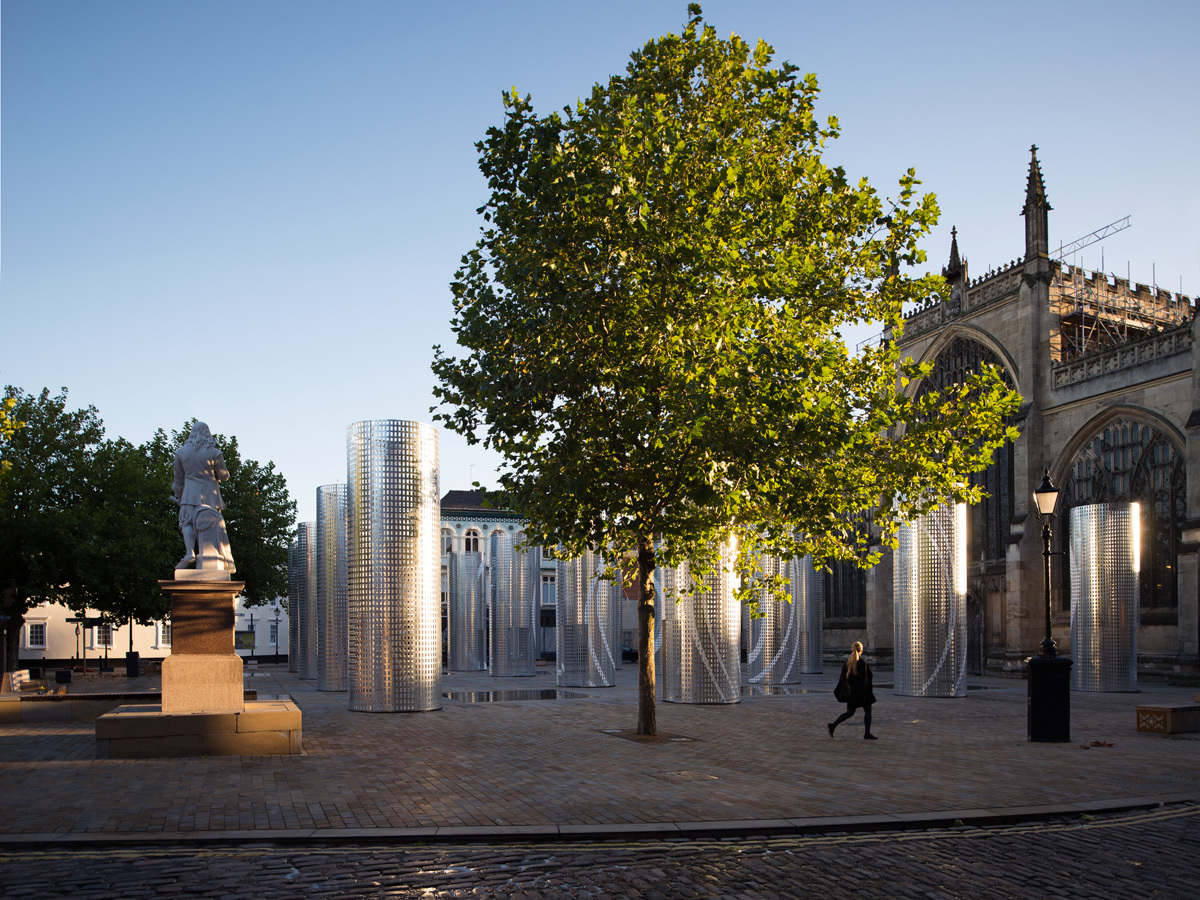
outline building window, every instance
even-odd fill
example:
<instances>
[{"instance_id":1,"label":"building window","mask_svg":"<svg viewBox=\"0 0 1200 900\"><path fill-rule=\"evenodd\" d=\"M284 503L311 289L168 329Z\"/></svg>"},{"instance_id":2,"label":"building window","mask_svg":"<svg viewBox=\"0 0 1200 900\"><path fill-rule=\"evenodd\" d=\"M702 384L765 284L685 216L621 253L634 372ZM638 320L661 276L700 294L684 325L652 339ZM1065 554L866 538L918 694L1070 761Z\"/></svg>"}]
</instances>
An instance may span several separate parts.
<instances>
[{"instance_id":1,"label":"building window","mask_svg":"<svg viewBox=\"0 0 1200 900\"><path fill-rule=\"evenodd\" d=\"M171 646L172 642L172 623L168 621L161 622L160 631L160 644L163 646Z\"/></svg>"},{"instance_id":2,"label":"building window","mask_svg":"<svg viewBox=\"0 0 1200 900\"><path fill-rule=\"evenodd\" d=\"M464 540L464 550L467 552L479 552L480 532L474 529L470 529L465 533Z\"/></svg>"},{"instance_id":3,"label":"building window","mask_svg":"<svg viewBox=\"0 0 1200 900\"><path fill-rule=\"evenodd\" d=\"M544 574L542 577L542 606L554 606L556 602L556 576L552 574Z\"/></svg>"},{"instance_id":4,"label":"building window","mask_svg":"<svg viewBox=\"0 0 1200 900\"><path fill-rule=\"evenodd\" d=\"M442 553L452 552L454 545L454 533L451 529L445 528L441 530L442 544Z\"/></svg>"},{"instance_id":5,"label":"building window","mask_svg":"<svg viewBox=\"0 0 1200 900\"><path fill-rule=\"evenodd\" d=\"M37 623L29 623L27 626L27 647L30 649L46 649L46 625L43 621Z\"/></svg>"},{"instance_id":6,"label":"building window","mask_svg":"<svg viewBox=\"0 0 1200 900\"><path fill-rule=\"evenodd\" d=\"M1069 555L1069 510L1077 506L1098 503L1138 502L1141 507L1141 560L1139 578L1140 605L1143 609L1176 610L1178 605L1176 576L1179 537L1186 518L1186 476L1184 455L1161 430L1130 419L1116 419L1100 429L1075 457L1062 482L1058 516L1060 549ZM1069 564L1061 566L1059 609L1070 609Z\"/></svg>"},{"instance_id":7,"label":"building window","mask_svg":"<svg viewBox=\"0 0 1200 900\"><path fill-rule=\"evenodd\" d=\"M95 628L95 646L110 648L113 644L113 632L111 623L103 623Z\"/></svg>"},{"instance_id":8,"label":"building window","mask_svg":"<svg viewBox=\"0 0 1200 900\"><path fill-rule=\"evenodd\" d=\"M827 560L827 570L823 572L824 584L824 615L826 619L866 619L866 571L850 561Z\"/></svg>"},{"instance_id":9,"label":"building window","mask_svg":"<svg viewBox=\"0 0 1200 900\"><path fill-rule=\"evenodd\" d=\"M269 644L278 646L278 632L279 624L277 620L269 623L270 626L269 631Z\"/></svg>"}]
</instances>

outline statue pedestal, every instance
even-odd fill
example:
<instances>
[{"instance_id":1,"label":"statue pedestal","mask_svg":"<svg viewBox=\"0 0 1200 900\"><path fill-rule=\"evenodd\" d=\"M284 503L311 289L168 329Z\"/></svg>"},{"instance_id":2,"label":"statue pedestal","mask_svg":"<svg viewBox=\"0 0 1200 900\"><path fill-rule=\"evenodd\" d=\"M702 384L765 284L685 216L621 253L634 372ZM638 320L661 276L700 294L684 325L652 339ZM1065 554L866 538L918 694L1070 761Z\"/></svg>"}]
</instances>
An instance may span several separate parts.
<instances>
[{"instance_id":1,"label":"statue pedestal","mask_svg":"<svg viewBox=\"0 0 1200 900\"><path fill-rule=\"evenodd\" d=\"M172 597L173 647L162 666L162 705L122 706L96 719L96 759L130 759L166 757L287 755L302 753L302 713L291 700L244 702L243 665L234 650L234 599L245 583L230 581L229 573L211 570L176 570L176 579L159 583Z\"/></svg>"},{"instance_id":2,"label":"statue pedestal","mask_svg":"<svg viewBox=\"0 0 1200 900\"><path fill-rule=\"evenodd\" d=\"M162 713L167 714L192 713L239 713L243 711L243 663L234 650L234 599L244 586L244 582L230 580L227 572L213 572L212 576L223 580L200 580L207 570L178 570L175 580L159 582L162 588L172 595L172 651L162 664ZM179 578L186 571L186 580Z\"/></svg>"}]
</instances>

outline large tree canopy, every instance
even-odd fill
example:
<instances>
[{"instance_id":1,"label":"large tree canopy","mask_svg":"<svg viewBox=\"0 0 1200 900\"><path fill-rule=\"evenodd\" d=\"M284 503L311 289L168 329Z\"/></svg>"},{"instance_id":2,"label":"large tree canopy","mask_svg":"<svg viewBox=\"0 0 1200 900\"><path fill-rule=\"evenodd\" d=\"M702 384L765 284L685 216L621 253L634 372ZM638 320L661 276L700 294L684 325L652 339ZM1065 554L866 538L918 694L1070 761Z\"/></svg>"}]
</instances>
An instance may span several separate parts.
<instances>
[{"instance_id":1,"label":"large tree canopy","mask_svg":"<svg viewBox=\"0 0 1200 900\"><path fill-rule=\"evenodd\" d=\"M515 88L504 96L506 119L477 146L489 189L482 232L453 281L458 356L435 349L439 420L504 454L499 501L528 518L530 538L573 554L587 547L638 557L641 733L654 733L653 569L688 559L696 573L718 565L716 547L732 535L739 541L739 570L753 574L758 553L875 560L853 517L869 514L883 542L892 542L898 525L944 499L977 500L967 476L986 467L996 446L1017 435L1003 423L1019 400L990 369L948 392L911 399L903 388L921 372L903 363L891 341L851 354L840 333L847 324L877 320L899 335L905 306L942 289L941 279L904 274L925 259L917 244L936 221L937 206L908 169L891 201L821 159L840 127L832 116L821 124L814 114L817 80L787 63L774 67L769 45L719 38L693 5L683 34L660 37L633 54L624 75L613 77L575 107L540 117Z\"/></svg>"},{"instance_id":2,"label":"large tree canopy","mask_svg":"<svg viewBox=\"0 0 1200 900\"><path fill-rule=\"evenodd\" d=\"M45 389L37 396L9 386L5 410L22 426L0 441L0 461L8 465L0 481L0 609L16 625L31 606L45 599L60 602L78 612L93 608L111 622L151 621L168 615L171 601L157 582L169 577L184 548L177 524L178 507L170 502L174 453L190 431L190 422L169 436L161 430L139 447L123 439L107 439L96 408L68 410L66 392L53 396ZM296 508L275 465L241 459L236 438L213 435L225 457L231 478L222 488L227 523L239 578L247 583L242 594L249 605L263 604L286 593L286 552ZM9 659L16 663L18 628L9 627Z\"/></svg>"}]
</instances>

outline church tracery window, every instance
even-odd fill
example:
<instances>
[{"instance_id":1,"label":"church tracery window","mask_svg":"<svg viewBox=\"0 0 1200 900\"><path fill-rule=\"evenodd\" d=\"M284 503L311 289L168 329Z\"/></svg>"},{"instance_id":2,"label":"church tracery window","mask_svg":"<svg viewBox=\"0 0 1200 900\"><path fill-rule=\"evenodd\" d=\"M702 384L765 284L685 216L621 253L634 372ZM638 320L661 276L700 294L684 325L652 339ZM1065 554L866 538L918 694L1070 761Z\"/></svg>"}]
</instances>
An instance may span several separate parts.
<instances>
[{"instance_id":1,"label":"church tracery window","mask_svg":"<svg viewBox=\"0 0 1200 900\"><path fill-rule=\"evenodd\" d=\"M1164 432L1146 423L1129 418L1121 418L1109 422L1092 437L1077 454L1062 481L1060 549L1069 553L1069 509L1093 503L1137 502L1141 505L1142 555L1139 576L1140 603L1141 609L1174 610L1178 607L1176 572L1179 537L1186 518L1186 472L1184 455ZM1059 608L1070 609L1069 566L1063 565Z\"/></svg>"},{"instance_id":2,"label":"church tracery window","mask_svg":"<svg viewBox=\"0 0 1200 900\"><path fill-rule=\"evenodd\" d=\"M971 475L971 484L983 486L985 496L981 503L972 507L970 512L971 534L970 559L997 562L1005 559L1007 538L1014 511L1013 488L1014 461L1011 443L1006 442L995 451L992 464L985 471ZM980 371L984 364L999 367L1010 387L1014 385L997 354L983 344L967 338L959 337L951 341L936 357L933 369L918 389L918 397L934 390L940 391L963 382Z\"/></svg>"}]
</instances>

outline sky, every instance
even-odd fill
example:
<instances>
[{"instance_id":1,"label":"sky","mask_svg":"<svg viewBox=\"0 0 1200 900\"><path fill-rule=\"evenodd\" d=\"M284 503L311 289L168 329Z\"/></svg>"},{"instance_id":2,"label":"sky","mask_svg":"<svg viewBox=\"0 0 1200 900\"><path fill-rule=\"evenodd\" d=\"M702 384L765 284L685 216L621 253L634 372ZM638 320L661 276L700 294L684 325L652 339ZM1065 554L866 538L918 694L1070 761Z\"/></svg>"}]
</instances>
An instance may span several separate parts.
<instances>
[{"instance_id":1,"label":"sky","mask_svg":"<svg viewBox=\"0 0 1200 900\"><path fill-rule=\"evenodd\" d=\"M0 381L33 392L66 386L72 407L95 405L109 433L139 443L194 416L239 441L243 457L276 463L305 521L314 520L316 487L346 480L346 426L363 419L393 418L432 422L432 346L454 347L449 281L477 237L486 190L473 145L502 120L501 92L515 85L542 114L572 103L625 67L631 51L686 22L686 0L475 2L256 0L4 0L0 6ZM703 15L722 34L769 41L778 56L820 79L819 116L837 115L843 133L824 156L889 196L909 166L936 196L943 214L925 245L933 271L947 262L952 225L975 278L1023 255L1022 209L1031 145L1036 144L1051 206L1050 233L1054 248L1128 215L1133 226L1076 255L1076 264L1105 270L1193 296L1200 290L1200 77L1194 55L1200 3L1179 2L862 2L858 4L707 0ZM493 486L499 457L441 429L441 489ZM851 344L878 331L865 325L846 336Z\"/></svg>"}]
</instances>

